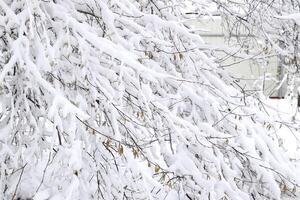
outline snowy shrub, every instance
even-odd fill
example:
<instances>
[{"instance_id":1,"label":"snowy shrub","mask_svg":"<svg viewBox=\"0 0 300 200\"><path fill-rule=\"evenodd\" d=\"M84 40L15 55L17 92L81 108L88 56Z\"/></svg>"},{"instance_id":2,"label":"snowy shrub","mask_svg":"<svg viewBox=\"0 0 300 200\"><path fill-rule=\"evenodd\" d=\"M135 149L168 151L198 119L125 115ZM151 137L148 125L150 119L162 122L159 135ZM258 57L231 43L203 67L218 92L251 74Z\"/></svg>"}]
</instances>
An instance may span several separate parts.
<instances>
[{"instance_id":1,"label":"snowy shrub","mask_svg":"<svg viewBox=\"0 0 300 200\"><path fill-rule=\"evenodd\" d=\"M272 129L272 119L265 116L258 108L256 100L245 97L229 84L233 81L214 63L214 59L205 53L205 45L199 36L190 32L182 23L185 1L165 0L156 1L152 0L0 0L0 68L0 193L1 199L49 199L53 200L68 199L166 199L170 200L181 199L281 199L283 195L294 196L300 183L299 173L280 148L276 139L269 134L268 129ZM205 5L194 3L195 7L205 11Z\"/></svg>"}]
</instances>

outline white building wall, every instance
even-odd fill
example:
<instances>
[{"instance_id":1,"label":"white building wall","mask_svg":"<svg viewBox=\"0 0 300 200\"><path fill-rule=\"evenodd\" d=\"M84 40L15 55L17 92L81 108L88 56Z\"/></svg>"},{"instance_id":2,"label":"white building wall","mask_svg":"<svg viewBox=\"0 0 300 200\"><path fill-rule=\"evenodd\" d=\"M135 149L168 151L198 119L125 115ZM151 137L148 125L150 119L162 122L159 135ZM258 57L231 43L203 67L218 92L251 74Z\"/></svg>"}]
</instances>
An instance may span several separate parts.
<instances>
[{"instance_id":1,"label":"white building wall","mask_svg":"<svg viewBox=\"0 0 300 200\"><path fill-rule=\"evenodd\" d=\"M231 57L219 65L224 66L225 69L232 74L233 77L240 81L240 86L244 87L248 90L252 90L263 89L265 94L269 96L278 96L278 91L274 90L278 84L279 75L278 73L279 59L274 56L267 59L267 65L265 66L256 62L252 59L244 61L238 58ZM206 43L210 45L221 46L226 47L238 48L234 44L234 42L228 44L225 40L220 17L215 17L198 20L200 19L189 20L187 23L193 30L200 34ZM225 56L225 54L219 51L216 51L216 57L221 58Z\"/></svg>"}]
</instances>

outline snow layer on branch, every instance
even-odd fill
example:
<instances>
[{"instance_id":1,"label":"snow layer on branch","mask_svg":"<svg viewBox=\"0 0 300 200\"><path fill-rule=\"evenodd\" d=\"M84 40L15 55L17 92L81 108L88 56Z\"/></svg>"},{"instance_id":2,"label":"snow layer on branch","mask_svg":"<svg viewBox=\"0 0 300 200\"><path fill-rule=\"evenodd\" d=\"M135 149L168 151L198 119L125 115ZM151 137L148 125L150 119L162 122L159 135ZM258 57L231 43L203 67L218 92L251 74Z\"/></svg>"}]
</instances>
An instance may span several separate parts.
<instances>
[{"instance_id":1,"label":"snow layer on branch","mask_svg":"<svg viewBox=\"0 0 300 200\"><path fill-rule=\"evenodd\" d=\"M226 73L220 70L203 48L203 40L180 23L185 1L84 0L59 0L53 1L25 0L16 1L0 0L1 55L0 94L1 115L0 120L1 135L0 140L0 183L2 199L32 198L37 200L44 199L171 199L280 199L282 195L294 195L300 182L298 173L293 164L279 147L276 139L270 136L268 130L273 122L258 109L256 100L251 98L244 99L243 95L227 84L232 82ZM203 9L203 5L192 0L187 3Z\"/></svg>"}]
</instances>

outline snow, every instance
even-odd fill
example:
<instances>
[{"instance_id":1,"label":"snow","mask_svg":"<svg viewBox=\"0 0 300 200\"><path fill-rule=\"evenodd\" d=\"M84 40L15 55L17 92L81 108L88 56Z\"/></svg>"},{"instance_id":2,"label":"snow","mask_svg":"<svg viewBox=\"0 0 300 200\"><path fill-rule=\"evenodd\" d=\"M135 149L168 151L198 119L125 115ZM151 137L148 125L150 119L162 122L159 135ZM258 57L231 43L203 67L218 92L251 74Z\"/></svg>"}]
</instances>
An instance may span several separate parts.
<instances>
[{"instance_id":1,"label":"snow","mask_svg":"<svg viewBox=\"0 0 300 200\"><path fill-rule=\"evenodd\" d=\"M282 19L292 19L296 21L299 21L300 19L300 13L292 13L294 14L290 14L281 16L276 16L277 18Z\"/></svg>"},{"instance_id":2,"label":"snow","mask_svg":"<svg viewBox=\"0 0 300 200\"><path fill-rule=\"evenodd\" d=\"M272 131L272 133L279 137L281 141L289 156L293 159L299 159L299 154L298 150L299 140L298 138L300 137L299 132L297 128L298 121L300 117L298 109L296 100L292 101L288 99L268 99L263 103L265 103L265 107L268 113L273 119L275 123L275 130Z\"/></svg>"}]
</instances>

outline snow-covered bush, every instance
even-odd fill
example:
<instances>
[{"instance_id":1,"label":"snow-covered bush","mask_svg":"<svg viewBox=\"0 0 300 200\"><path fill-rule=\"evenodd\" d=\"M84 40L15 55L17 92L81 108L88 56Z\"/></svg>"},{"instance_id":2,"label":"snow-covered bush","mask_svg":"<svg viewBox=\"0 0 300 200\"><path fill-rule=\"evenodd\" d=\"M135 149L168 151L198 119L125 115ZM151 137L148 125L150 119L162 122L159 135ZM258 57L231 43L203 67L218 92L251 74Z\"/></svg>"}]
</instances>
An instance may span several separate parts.
<instances>
[{"instance_id":1,"label":"snow-covered bush","mask_svg":"<svg viewBox=\"0 0 300 200\"><path fill-rule=\"evenodd\" d=\"M272 129L272 121L259 111L256 101L243 95L229 85L231 80L204 51L205 47L201 38L182 25L182 13L185 8L185 1L121 0L0 0L0 45L1 51L0 96L0 191L1 199L107 199L270 199L279 199L284 195L295 195L300 180L299 173L280 148L275 138L268 134L268 129ZM193 3L196 8L205 9L205 5Z\"/></svg>"}]
</instances>

